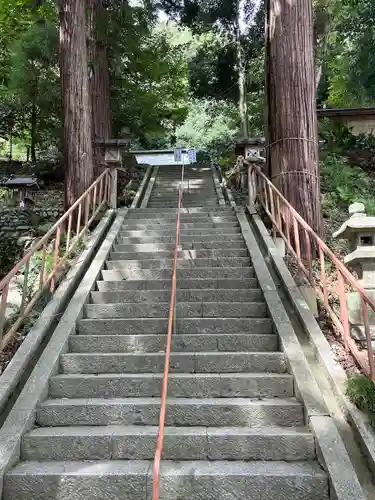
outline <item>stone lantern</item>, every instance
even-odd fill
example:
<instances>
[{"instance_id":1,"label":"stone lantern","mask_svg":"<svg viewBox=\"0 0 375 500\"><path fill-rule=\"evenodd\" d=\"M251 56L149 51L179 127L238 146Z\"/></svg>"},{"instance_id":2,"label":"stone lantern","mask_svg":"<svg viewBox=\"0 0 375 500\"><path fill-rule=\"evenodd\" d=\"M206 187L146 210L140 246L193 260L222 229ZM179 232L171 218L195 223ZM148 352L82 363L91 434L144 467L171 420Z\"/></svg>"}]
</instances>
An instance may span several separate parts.
<instances>
[{"instance_id":1,"label":"stone lantern","mask_svg":"<svg viewBox=\"0 0 375 500\"><path fill-rule=\"evenodd\" d=\"M342 225L340 229L333 234L333 238L348 239L350 247L350 253L344 257L344 261L347 266L355 270L360 279L359 283L375 301L375 217L366 215L363 203L355 203L349 206L349 212L350 218ZM348 312L352 335L358 340L365 342L365 335L363 325L362 313L360 295L356 292L350 292L347 297ZM372 335L372 340L375 341L375 313L368 307L368 312Z\"/></svg>"},{"instance_id":2,"label":"stone lantern","mask_svg":"<svg viewBox=\"0 0 375 500\"><path fill-rule=\"evenodd\" d=\"M115 209L117 208L117 186L118 170L122 168L124 150L128 150L130 145L132 136L129 132L126 136L120 139L114 139L96 140L93 145L100 147L104 153L104 158L105 166L111 169L111 183L110 206Z\"/></svg>"}]
</instances>

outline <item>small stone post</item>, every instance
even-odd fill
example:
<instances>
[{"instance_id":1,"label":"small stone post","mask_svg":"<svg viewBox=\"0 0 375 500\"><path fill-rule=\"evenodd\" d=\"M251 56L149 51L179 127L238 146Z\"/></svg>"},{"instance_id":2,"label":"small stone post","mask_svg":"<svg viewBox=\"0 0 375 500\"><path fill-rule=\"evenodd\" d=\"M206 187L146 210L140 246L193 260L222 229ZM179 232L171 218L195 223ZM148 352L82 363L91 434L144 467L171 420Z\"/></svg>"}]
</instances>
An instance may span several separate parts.
<instances>
[{"instance_id":1,"label":"small stone post","mask_svg":"<svg viewBox=\"0 0 375 500\"><path fill-rule=\"evenodd\" d=\"M355 203L349 206L349 212L350 218L342 225L340 229L333 234L333 238L348 239L350 246L350 253L344 258L344 262L357 273L360 279L359 283L375 301L375 217L366 215L365 210L365 206L361 203ZM352 336L356 339L364 343L366 342L363 322L360 295L356 292L350 292L347 296L347 303ZM368 308L372 342L375 347L375 312Z\"/></svg>"},{"instance_id":2,"label":"small stone post","mask_svg":"<svg viewBox=\"0 0 375 500\"><path fill-rule=\"evenodd\" d=\"M117 185L118 173L117 169L122 167L122 158L121 151L119 145L111 145L106 147L105 152L105 161L108 168L110 168L111 179L110 198L110 207L113 209L117 209Z\"/></svg>"}]
</instances>

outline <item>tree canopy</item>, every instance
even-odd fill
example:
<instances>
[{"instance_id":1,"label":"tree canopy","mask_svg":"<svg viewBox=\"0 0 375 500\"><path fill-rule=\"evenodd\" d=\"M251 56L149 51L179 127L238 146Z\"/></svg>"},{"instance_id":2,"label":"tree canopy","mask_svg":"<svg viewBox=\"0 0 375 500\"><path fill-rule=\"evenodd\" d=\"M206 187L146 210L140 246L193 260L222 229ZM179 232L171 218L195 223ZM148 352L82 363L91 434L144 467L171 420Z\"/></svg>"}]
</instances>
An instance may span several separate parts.
<instances>
[{"instance_id":1,"label":"tree canopy","mask_svg":"<svg viewBox=\"0 0 375 500\"><path fill-rule=\"evenodd\" d=\"M162 0L161 4L149 0L135 4L116 0L102 1L104 15L98 24L97 36L108 49L112 132L116 137L125 125L131 130L139 147L163 147L184 140L211 147L221 141L222 145L240 132L240 117L236 107L240 97L238 43L242 46L245 65L245 102L250 136L263 133L264 111L264 6L261 0L222 1L190 0ZM50 149L59 149L62 128L58 40L58 8L55 0L2 0L0 7L0 135L2 155L9 154L9 139L21 144L24 154L29 149L31 159L35 159ZM375 97L375 31L369 19L375 18L375 4L370 0L314 0L314 21L317 103L332 106L358 106L372 104ZM170 17L168 21L159 20L160 8Z\"/></svg>"}]
</instances>

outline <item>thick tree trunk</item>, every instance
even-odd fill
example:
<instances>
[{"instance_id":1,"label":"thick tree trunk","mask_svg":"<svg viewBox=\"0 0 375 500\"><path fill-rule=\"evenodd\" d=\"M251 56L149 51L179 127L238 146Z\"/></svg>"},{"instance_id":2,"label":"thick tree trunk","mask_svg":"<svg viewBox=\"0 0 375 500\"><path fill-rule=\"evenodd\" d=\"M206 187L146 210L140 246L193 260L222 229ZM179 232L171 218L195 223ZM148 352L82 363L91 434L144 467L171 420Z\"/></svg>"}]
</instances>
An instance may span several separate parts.
<instances>
[{"instance_id":1,"label":"thick tree trunk","mask_svg":"<svg viewBox=\"0 0 375 500\"><path fill-rule=\"evenodd\" d=\"M268 65L267 72L268 130L269 156L272 180L299 213L318 234L322 234L322 219L320 201L320 188L318 154L318 141L316 107L315 72L313 56L313 21L311 0L297 0L293 2L286 0L268 0L267 25L267 57Z\"/></svg>"},{"instance_id":2,"label":"thick tree trunk","mask_svg":"<svg viewBox=\"0 0 375 500\"><path fill-rule=\"evenodd\" d=\"M239 108L241 123L241 132L244 137L248 137L249 133L248 126L247 95L246 82L246 69L245 60L244 56L243 49L241 42L239 40L238 45L238 67L239 89Z\"/></svg>"},{"instance_id":3,"label":"thick tree trunk","mask_svg":"<svg viewBox=\"0 0 375 500\"><path fill-rule=\"evenodd\" d=\"M246 75L246 64L242 39L241 25L242 9L241 1L239 0L237 2L236 36L237 67L238 73L239 101L239 110L241 125L241 133L243 137L248 137L249 133L248 128L247 94Z\"/></svg>"},{"instance_id":4,"label":"thick tree trunk","mask_svg":"<svg viewBox=\"0 0 375 500\"><path fill-rule=\"evenodd\" d=\"M64 124L64 131L63 144L66 174L65 175L65 202L66 208L70 207L74 202L89 186L93 180L93 158L91 128L90 106L88 86L88 62L87 57L85 7L83 0L60 0L60 62Z\"/></svg>"},{"instance_id":5,"label":"thick tree trunk","mask_svg":"<svg viewBox=\"0 0 375 500\"><path fill-rule=\"evenodd\" d=\"M32 108L31 113L31 128L30 132L31 140L30 148L31 152L31 160L32 162L36 162L36 139L37 119L37 115L36 100L36 96L33 96Z\"/></svg>"},{"instance_id":6,"label":"thick tree trunk","mask_svg":"<svg viewBox=\"0 0 375 500\"><path fill-rule=\"evenodd\" d=\"M92 135L93 141L100 139L106 139L110 138L111 132L110 98L109 66L108 66L107 47L105 43L105 33L99 32L98 27L98 20L104 20L102 0L87 0L88 4L88 32L87 30L90 71L89 85L92 119ZM95 176L101 175L102 169L100 165L104 160L101 148L94 146L94 168Z\"/></svg>"}]
</instances>

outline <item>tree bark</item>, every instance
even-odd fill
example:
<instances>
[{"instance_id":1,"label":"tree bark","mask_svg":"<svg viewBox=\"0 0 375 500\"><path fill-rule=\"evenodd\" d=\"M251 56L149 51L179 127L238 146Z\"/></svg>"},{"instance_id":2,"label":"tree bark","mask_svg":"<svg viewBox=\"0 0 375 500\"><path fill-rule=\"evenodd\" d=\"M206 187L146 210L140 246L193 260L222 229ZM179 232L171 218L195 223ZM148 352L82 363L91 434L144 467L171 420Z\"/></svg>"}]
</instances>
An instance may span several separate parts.
<instances>
[{"instance_id":1,"label":"tree bark","mask_svg":"<svg viewBox=\"0 0 375 500\"><path fill-rule=\"evenodd\" d=\"M323 228L320 201L320 187L318 153L318 140L316 106L315 72L313 54L313 20L311 0L268 0L267 25L267 54L268 68L266 68L267 82L267 125L271 179L297 211L318 234L322 235Z\"/></svg>"},{"instance_id":2,"label":"tree bark","mask_svg":"<svg viewBox=\"0 0 375 500\"><path fill-rule=\"evenodd\" d=\"M36 92L33 96L32 106L31 111L31 126L30 130L31 142L30 146L31 156L31 161L35 163L36 161L36 139L37 121L37 117L36 96Z\"/></svg>"},{"instance_id":3,"label":"tree bark","mask_svg":"<svg viewBox=\"0 0 375 500\"><path fill-rule=\"evenodd\" d=\"M241 133L243 137L248 137L249 134L248 125L247 94L246 63L242 38L241 25L242 6L240 0L237 0L236 37L237 64L238 74L239 100L239 110L241 126Z\"/></svg>"},{"instance_id":4,"label":"tree bark","mask_svg":"<svg viewBox=\"0 0 375 500\"><path fill-rule=\"evenodd\" d=\"M92 136L93 142L99 139L108 139L111 135L110 91L109 73L107 47L105 41L105 30L98 31L98 19L103 23L105 18L103 4L102 0L87 0L88 10L87 36L88 40L88 52L90 71L89 85L92 123ZM96 177L102 172L101 163L104 161L102 149L94 145L94 172Z\"/></svg>"},{"instance_id":5,"label":"tree bark","mask_svg":"<svg viewBox=\"0 0 375 500\"><path fill-rule=\"evenodd\" d=\"M85 7L83 0L60 0L60 63L63 112L63 145L65 164L65 205L68 209L84 191L89 187L93 180L93 159L90 108L88 85L88 62L87 57Z\"/></svg>"}]
</instances>

